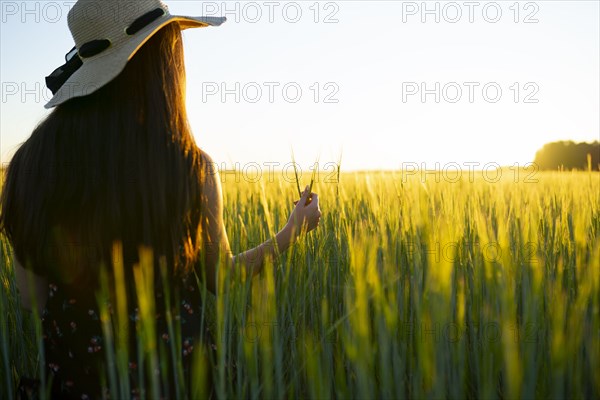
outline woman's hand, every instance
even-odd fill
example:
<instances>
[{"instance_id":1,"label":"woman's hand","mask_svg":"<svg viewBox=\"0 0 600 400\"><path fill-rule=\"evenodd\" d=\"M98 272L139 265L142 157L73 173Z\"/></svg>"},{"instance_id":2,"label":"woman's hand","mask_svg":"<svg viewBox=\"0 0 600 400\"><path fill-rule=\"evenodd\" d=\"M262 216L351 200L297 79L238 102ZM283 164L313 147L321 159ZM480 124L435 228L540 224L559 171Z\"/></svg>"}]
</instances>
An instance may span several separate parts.
<instances>
[{"instance_id":1,"label":"woman's hand","mask_svg":"<svg viewBox=\"0 0 600 400\"><path fill-rule=\"evenodd\" d=\"M290 228L294 233L295 236L299 236L300 232L310 232L318 226L321 215L321 211L319 207L318 196L316 193L309 193L309 187L307 186L299 201L294 202L295 207L290 216L286 225L286 228Z\"/></svg>"}]
</instances>

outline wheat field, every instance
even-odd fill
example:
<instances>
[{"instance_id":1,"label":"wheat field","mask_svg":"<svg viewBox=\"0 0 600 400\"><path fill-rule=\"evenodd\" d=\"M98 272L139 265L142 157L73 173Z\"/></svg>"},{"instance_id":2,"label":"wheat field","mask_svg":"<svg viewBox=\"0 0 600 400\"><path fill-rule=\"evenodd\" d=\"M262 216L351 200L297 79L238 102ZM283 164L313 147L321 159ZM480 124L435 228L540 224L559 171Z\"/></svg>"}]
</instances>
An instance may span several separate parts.
<instances>
[{"instance_id":1,"label":"wheat field","mask_svg":"<svg viewBox=\"0 0 600 400\"><path fill-rule=\"evenodd\" d=\"M508 173L495 181L478 176L436 180L434 176L404 176L399 172L346 173L318 175L312 191L318 192L323 216L319 227L270 264L253 280L236 271L220 271L217 297L205 292L205 322L214 334L215 350L196 348L192 398L203 398L211 386L216 398L396 398L433 399L600 398L600 174L591 172L543 172L532 181ZM258 182L223 180L226 225L233 252L241 252L262 242L282 228L297 196L295 183L276 173L272 180L266 175ZM40 375L40 328L35 316L21 310L15 286L9 244L2 237L0 265L0 380L0 397L12 398L20 375ZM114 321L106 318L106 339L115 343L104 379L113 398L129 397L119 350L119 315ZM168 350L148 344L142 364L160 366ZM166 390L163 384L147 379L143 395L156 399ZM139 277L138 295L147 297L152 308L152 291L142 273ZM147 330L145 338L153 340L151 324L140 321L140 330ZM176 392L182 396L186 388L178 387Z\"/></svg>"}]
</instances>

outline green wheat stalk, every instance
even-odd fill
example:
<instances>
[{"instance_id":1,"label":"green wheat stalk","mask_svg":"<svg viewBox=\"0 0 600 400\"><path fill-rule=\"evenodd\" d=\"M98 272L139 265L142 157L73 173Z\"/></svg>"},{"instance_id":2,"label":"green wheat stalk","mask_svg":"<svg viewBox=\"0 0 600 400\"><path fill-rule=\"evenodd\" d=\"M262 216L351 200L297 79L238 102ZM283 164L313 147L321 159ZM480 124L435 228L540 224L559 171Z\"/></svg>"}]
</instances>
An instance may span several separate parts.
<instances>
[{"instance_id":1,"label":"green wheat stalk","mask_svg":"<svg viewBox=\"0 0 600 400\"><path fill-rule=\"evenodd\" d=\"M298 193L298 196L301 197L302 193L301 193L299 176L298 173L297 166L294 155L293 148L291 148L291 153L292 163L294 167L295 179L296 184Z\"/></svg>"}]
</instances>

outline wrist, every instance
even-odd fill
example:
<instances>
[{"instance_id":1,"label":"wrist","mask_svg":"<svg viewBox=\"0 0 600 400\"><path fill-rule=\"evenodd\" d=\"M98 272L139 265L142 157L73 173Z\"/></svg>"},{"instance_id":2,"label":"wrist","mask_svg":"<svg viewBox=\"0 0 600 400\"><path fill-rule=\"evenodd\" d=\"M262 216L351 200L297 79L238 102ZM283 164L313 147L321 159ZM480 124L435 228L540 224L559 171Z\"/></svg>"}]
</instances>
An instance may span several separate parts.
<instances>
[{"instance_id":1,"label":"wrist","mask_svg":"<svg viewBox=\"0 0 600 400\"><path fill-rule=\"evenodd\" d=\"M299 232L293 224L287 223L284 227L277 235L277 242L279 247L282 251L286 249L290 246L297 240Z\"/></svg>"}]
</instances>

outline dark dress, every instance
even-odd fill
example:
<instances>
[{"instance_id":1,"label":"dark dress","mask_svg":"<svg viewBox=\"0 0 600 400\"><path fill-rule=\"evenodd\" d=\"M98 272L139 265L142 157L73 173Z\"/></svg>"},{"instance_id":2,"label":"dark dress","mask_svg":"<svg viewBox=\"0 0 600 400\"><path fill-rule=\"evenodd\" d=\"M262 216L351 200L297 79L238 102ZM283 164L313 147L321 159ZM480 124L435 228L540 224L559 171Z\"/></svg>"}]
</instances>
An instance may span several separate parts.
<instances>
[{"instance_id":1,"label":"dark dress","mask_svg":"<svg viewBox=\"0 0 600 400\"><path fill-rule=\"evenodd\" d=\"M52 382L52 398L62 398L92 399L108 395L108 378L102 366L106 359L105 345L97 302L93 293L74 295L65 289L52 282L49 286L49 296L42 316L43 338L48 383ZM181 279L175 286L179 295L180 303L172 306L173 323L181 323L181 346L176 350L181 352L186 388L189 388L191 363L195 346L198 346L200 331L204 325L202 319L200 290L193 275L185 279ZM129 308L129 379L131 387L130 398L137 398L143 395L138 386L138 375L137 355L138 339L135 334L138 317L137 301L131 301ZM160 368L165 368L164 363L171 364L170 348L171 342L165 316L165 310L162 291L159 287L155 290L156 316L156 339L163 342L166 346L168 356L159 358ZM169 398L175 398L172 370L172 365L167 365L169 388L160 387L162 394ZM205 326L204 343L212 352L216 348L208 337L210 333ZM162 382L163 377L157 375L156 379ZM146 389L150 386L146 375ZM128 300L133 298L128 291ZM150 392L146 392L146 397L150 397Z\"/></svg>"}]
</instances>

